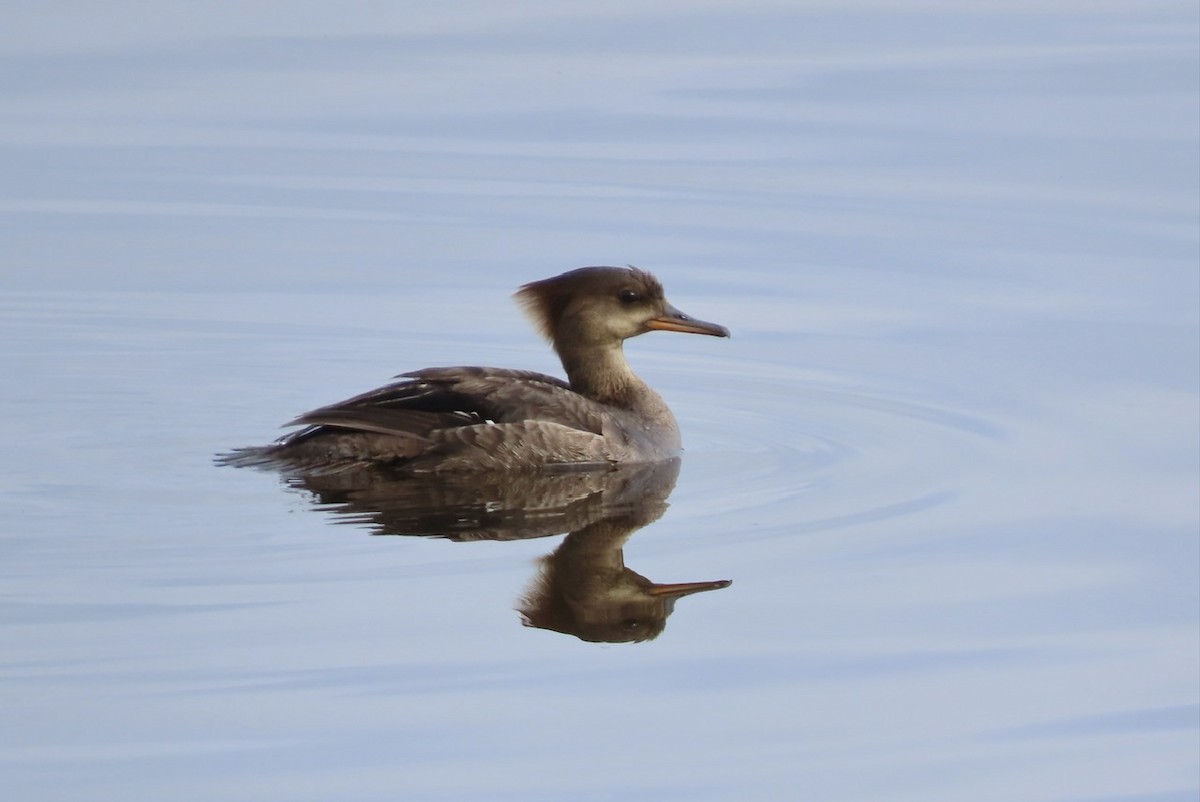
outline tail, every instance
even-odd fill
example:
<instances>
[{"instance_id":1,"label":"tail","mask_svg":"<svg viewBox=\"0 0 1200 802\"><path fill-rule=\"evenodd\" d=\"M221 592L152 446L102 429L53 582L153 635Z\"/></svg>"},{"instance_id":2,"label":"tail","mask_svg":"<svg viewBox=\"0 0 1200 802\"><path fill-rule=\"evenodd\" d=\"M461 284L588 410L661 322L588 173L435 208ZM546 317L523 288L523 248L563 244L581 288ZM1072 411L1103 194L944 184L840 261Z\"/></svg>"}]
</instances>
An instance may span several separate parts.
<instances>
[{"instance_id":1,"label":"tail","mask_svg":"<svg viewBox=\"0 0 1200 802\"><path fill-rule=\"evenodd\" d=\"M215 465L243 468L278 468L279 462L277 445L238 448L233 450L215 455L213 461Z\"/></svg>"}]
</instances>

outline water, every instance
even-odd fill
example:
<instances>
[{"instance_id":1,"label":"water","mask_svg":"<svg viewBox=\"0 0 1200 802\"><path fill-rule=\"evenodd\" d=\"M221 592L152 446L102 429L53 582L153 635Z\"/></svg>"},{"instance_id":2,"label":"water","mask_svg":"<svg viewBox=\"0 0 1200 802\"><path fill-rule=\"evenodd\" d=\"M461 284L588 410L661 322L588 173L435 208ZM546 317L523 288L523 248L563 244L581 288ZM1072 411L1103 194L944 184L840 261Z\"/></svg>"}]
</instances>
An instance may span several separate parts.
<instances>
[{"instance_id":1,"label":"water","mask_svg":"<svg viewBox=\"0 0 1200 802\"><path fill-rule=\"evenodd\" d=\"M62 14L33 6L0 10L1 433L7 445L0 473L0 765L8 795L21 799L451 799L1192 800L1199 787L1200 294L1197 7L1192 3L606 4L602 9L533 2L383 9L368 4L211 7L112 3ZM474 542L382 536L267 474L212 467L214 451L268 441L289 416L429 364L492 364L558 370L507 296L521 283L585 264L630 262L658 273L677 307L732 328L731 341L654 333L629 344L630 360L676 409L688 449L665 514L628 535L625 564L654 582L732 579L730 587L681 599L656 639L603 645L522 624L515 607L561 536Z\"/></svg>"}]
</instances>

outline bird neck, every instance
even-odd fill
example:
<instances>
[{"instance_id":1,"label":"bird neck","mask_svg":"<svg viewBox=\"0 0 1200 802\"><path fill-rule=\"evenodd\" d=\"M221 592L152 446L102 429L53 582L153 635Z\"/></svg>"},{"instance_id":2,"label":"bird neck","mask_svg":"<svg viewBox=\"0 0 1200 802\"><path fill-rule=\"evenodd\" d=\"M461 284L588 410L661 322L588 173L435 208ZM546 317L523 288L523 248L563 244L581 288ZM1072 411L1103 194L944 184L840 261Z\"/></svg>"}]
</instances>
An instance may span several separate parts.
<instances>
[{"instance_id":1,"label":"bird neck","mask_svg":"<svg viewBox=\"0 0 1200 802\"><path fill-rule=\"evenodd\" d=\"M633 372L624 356L622 345L618 343L610 346L578 346L559 349L559 354L571 386L576 392L595 401L625 409L634 410L649 405L662 404L661 400L648 385Z\"/></svg>"}]
</instances>

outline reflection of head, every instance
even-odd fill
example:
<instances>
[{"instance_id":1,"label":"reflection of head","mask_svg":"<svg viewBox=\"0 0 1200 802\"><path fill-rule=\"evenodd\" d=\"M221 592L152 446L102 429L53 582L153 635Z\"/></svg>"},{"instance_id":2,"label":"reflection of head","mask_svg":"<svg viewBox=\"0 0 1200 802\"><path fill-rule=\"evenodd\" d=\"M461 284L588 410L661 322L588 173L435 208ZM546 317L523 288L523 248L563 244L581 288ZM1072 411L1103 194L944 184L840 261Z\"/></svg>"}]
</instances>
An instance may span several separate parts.
<instances>
[{"instance_id":1,"label":"reflection of head","mask_svg":"<svg viewBox=\"0 0 1200 802\"><path fill-rule=\"evenodd\" d=\"M555 552L539 560L539 569L517 606L525 625L573 635L585 641L600 642L639 642L655 638L662 632L678 598L690 594L727 587L731 583L727 580L672 584L656 584L624 566L623 544L642 525L625 515L618 515L569 534Z\"/></svg>"}]
</instances>

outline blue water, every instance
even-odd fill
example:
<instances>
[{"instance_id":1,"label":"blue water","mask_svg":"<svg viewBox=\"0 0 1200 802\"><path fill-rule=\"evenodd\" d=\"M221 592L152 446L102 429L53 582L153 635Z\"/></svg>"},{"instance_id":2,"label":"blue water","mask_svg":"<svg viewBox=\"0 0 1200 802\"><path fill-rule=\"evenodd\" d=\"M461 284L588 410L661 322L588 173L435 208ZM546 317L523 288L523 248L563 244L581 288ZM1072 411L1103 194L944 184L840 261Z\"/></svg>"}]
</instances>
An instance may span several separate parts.
<instances>
[{"instance_id":1,"label":"blue water","mask_svg":"<svg viewBox=\"0 0 1200 802\"><path fill-rule=\"evenodd\" d=\"M514 4L213 6L118 3L62 9L8 5L0 11L0 432L0 773L11 799L308 800L757 800L1183 802L1200 794L1200 12L1195 3L1103 3ZM560 372L509 296L518 285L581 265L633 263L657 273L677 307L731 327L730 341L656 333L628 343L630 361L676 410L687 447L669 510L628 539L626 565L656 582L732 579L730 588L681 599L657 639L602 645L523 625L514 607L561 536L498 542L379 536L270 474L213 467L214 452L272 440L289 417L426 365L491 364Z\"/></svg>"}]
</instances>

